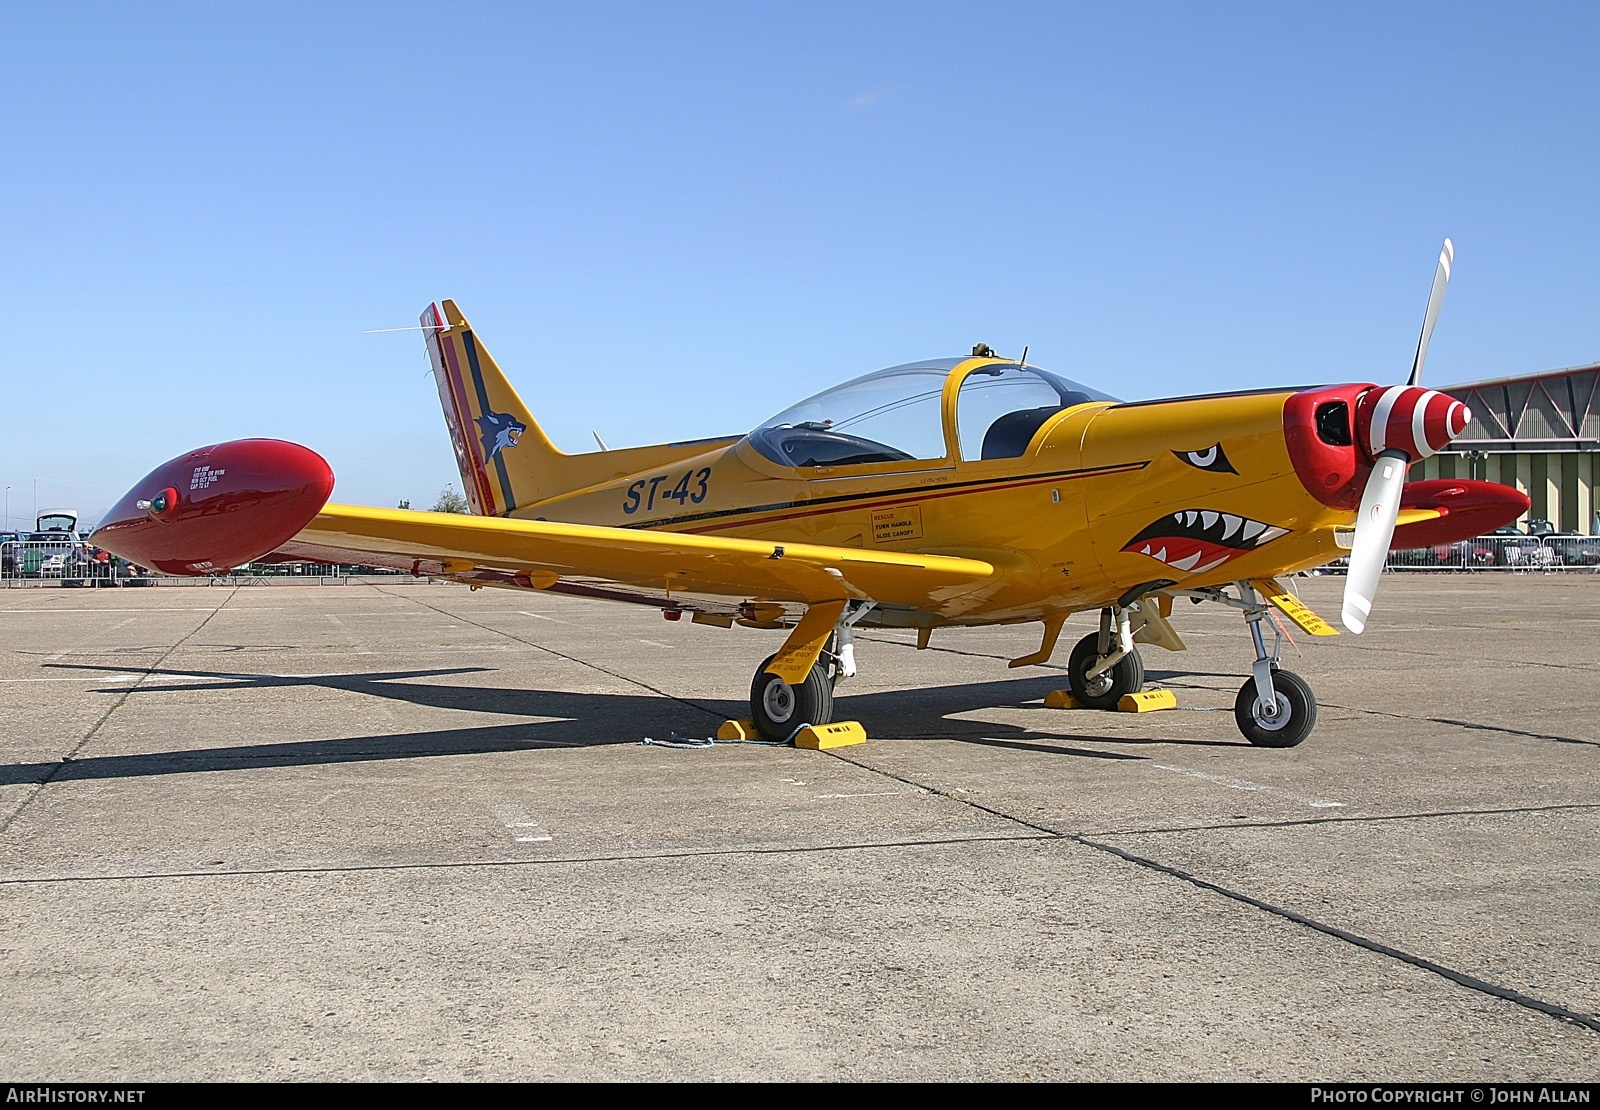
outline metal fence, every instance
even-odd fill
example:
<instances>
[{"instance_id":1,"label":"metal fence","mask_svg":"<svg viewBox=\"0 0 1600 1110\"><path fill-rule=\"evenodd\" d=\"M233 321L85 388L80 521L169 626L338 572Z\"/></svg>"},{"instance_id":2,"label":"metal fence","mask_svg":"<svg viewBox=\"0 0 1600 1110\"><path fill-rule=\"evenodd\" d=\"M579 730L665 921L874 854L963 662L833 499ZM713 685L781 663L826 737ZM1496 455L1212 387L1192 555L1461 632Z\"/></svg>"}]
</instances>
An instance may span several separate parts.
<instances>
[{"instance_id":1,"label":"metal fence","mask_svg":"<svg viewBox=\"0 0 1600 1110\"><path fill-rule=\"evenodd\" d=\"M1391 570L1482 571L1579 571L1600 572L1600 536L1528 536L1490 535L1446 545L1390 552L1385 566ZM1324 569L1340 572L1347 561L1341 559Z\"/></svg>"},{"instance_id":2,"label":"metal fence","mask_svg":"<svg viewBox=\"0 0 1600 1110\"><path fill-rule=\"evenodd\" d=\"M102 586L139 585L149 584L154 578L149 572L88 546L70 533L62 533L58 536L35 533L22 538L0 542L0 585Z\"/></svg>"},{"instance_id":3,"label":"metal fence","mask_svg":"<svg viewBox=\"0 0 1600 1110\"><path fill-rule=\"evenodd\" d=\"M347 581L353 577L410 577L384 568L299 563L253 564L213 576L199 577L165 576L131 564L65 533L58 537L42 538L39 532L19 539L0 542L0 588L33 586L74 587L114 587L168 585L322 584Z\"/></svg>"}]
</instances>

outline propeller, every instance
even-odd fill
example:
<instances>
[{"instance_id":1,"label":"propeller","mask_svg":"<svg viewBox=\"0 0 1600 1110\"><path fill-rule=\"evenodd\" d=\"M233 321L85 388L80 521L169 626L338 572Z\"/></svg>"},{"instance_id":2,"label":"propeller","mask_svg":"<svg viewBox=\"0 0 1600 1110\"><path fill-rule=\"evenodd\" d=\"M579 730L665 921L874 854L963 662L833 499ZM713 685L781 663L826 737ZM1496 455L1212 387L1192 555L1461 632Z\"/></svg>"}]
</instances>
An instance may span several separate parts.
<instances>
[{"instance_id":1,"label":"propeller","mask_svg":"<svg viewBox=\"0 0 1600 1110\"><path fill-rule=\"evenodd\" d=\"M1356 404L1355 428L1359 444L1375 462L1361 497L1344 592L1341 619L1347 630L1358 634L1364 631L1395 528L1408 464L1437 453L1464 430L1472 415L1464 404L1436 391L1422 389L1419 384L1426 354L1453 265L1454 246L1447 237L1442 247L1408 384L1366 391Z\"/></svg>"},{"instance_id":2,"label":"propeller","mask_svg":"<svg viewBox=\"0 0 1600 1110\"><path fill-rule=\"evenodd\" d=\"M1368 618L1397 520L1408 460L1402 451L1386 451L1379 456L1363 492L1344 591L1341 617L1343 625L1352 633L1361 634Z\"/></svg>"},{"instance_id":3,"label":"propeller","mask_svg":"<svg viewBox=\"0 0 1600 1110\"><path fill-rule=\"evenodd\" d=\"M1411 386L1419 386L1421 373L1430 340L1442 303L1452 269L1454 250L1452 241L1447 237L1442 246L1413 365L1407 384Z\"/></svg>"}]
</instances>

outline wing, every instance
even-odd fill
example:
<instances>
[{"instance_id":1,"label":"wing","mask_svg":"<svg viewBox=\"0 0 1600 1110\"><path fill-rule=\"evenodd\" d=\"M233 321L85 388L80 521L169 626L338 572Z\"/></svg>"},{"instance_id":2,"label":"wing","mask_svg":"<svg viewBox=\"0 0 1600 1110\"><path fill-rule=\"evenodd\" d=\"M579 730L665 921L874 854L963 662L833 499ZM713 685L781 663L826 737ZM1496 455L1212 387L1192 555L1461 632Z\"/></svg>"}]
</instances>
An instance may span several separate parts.
<instances>
[{"instance_id":1,"label":"wing","mask_svg":"<svg viewBox=\"0 0 1600 1110\"><path fill-rule=\"evenodd\" d=\"M539 589L710 612L737 612L745 601L792 605L854 598L919 609L933 607L980 587L996 570L991 563L968 558L693 535L611 527L329 504L273 557L391 567L416 573L442 575L482 584ZM696 597L727 599L721 604L695 604Z\"/></svg>"}]
</instances>

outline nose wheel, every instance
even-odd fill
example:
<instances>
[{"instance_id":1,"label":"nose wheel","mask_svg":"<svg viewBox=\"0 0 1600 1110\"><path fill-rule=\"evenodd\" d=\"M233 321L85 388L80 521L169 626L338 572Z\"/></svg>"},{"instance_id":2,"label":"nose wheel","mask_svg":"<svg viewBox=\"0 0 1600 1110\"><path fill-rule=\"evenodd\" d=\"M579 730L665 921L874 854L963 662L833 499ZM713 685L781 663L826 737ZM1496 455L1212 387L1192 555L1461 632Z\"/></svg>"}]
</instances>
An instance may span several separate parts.
<instances>
[{"instance_id":1,"label":"nose wheel","mask_svg":"<svg viewBox=\"0 0 1600 1110\"><path fill-rule=\"evenodd\" d=\"M1179 591L1196 602L1213 601L1242 611L1256 652L1250 675L1235 698L1234 715L1239 731L1252 745L1271 748L1289 748L1299 744L1309 736L1317 721L1318 703L1308 683L1297 674L1279 668L1279 651L1285 636L1281 626L1273 623L1273 645L1268 646L1263 624L1271 609L1250 580L1236 581L1237 597L1219 588Z\"/></svg>"},{"instance_id":2,"label":"nose wheel","mask_svg":"<svg viewBox=\"0 0 1600 1110\"><path fill-rule=\"evenodd\" d=\"M1271 674L1273 697L1270 703L1261 701L1256 680L1252 678L1242 686L1236 698L1234 712L1237 725L1244 737L1253 745L1274 748L1286 748L1298 745L1310 734L1316 722L1318 706L1310 686L1299 675L1273 667Z\"/></svg>"}]
</instances>

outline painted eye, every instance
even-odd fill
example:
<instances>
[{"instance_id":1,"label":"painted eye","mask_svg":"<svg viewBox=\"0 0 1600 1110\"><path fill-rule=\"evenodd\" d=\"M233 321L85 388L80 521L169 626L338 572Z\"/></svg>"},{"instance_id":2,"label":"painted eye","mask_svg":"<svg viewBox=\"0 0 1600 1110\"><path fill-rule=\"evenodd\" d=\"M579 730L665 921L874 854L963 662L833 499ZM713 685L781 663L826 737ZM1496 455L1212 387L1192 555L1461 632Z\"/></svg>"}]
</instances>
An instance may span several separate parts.
<instances>
[{"instance_id":1,"label":"painted eye","mask_svg":"<svg viewBox=\"0 0 1600 1110\"><path fill-rule=\"evenodd\" d=\"M1181 460L1199 469L1219 473L1238 473L1224 453L1219 442L1206 449L1195 451L1178 451L1172 452Z\"/></svg>"}]
</instances>

